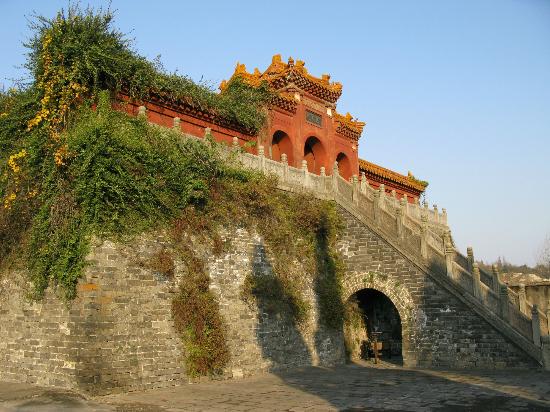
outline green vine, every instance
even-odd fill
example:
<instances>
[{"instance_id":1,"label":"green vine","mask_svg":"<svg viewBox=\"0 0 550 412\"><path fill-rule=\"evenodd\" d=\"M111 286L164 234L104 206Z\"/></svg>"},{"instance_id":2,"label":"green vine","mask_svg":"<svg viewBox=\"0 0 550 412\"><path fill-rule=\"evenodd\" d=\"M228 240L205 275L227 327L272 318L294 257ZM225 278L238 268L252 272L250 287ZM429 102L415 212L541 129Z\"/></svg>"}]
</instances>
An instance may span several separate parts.
<instances>
[{"instance_id":1,"label":"green vine","mask_svg":"<svg viewBox=\"0 0 550 412\"><path fill-rule=\"evenodd\" d=\"M409 180L421 186L425 189L428 187L429 183L428 181L417 179L409 170L407 177Z\"/></svg>"}]
</instances>

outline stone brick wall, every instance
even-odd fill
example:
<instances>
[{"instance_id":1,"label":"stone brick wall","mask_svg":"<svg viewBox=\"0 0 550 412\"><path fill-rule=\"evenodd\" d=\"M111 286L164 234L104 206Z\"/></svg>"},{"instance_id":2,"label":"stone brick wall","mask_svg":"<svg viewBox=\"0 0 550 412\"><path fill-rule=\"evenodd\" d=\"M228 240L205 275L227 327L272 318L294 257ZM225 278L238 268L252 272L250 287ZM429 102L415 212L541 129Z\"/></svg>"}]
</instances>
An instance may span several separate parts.
<instances>
[{"instance_id":1,"label":"stone brick wall","mask_svg":"<svg viewBox=\"0 0 550 412\"><path fill-rule=\"evenodd\" d=\"M73 302L63 303L50 288L42 301L33 303L25 300L22 284L4 279L5 286L0 303L2 318L0 324L1 342L0 379L11 380L78 389L93 393L126 389L136 389L171 385L182 378L180 341L173 331L170 296L173 291L173 284L142 267L140 259L149 257L161 240L154 240L137 245L132 249L105 242L94 247L88 257L89 265L78 287L78 296Z\"/></svg>"},{"instance_id":2,"label":"stone brick wall","mask_svg":"<svg viewBox=\"0 0 550 412\"><path fill-rule=\"evenodd\" d=\"M499 332L453 295L439 285L428 275L419 269L399 252L366 226L341 208L346 224L344 235L337 245L344 256L348 271L344 285L346 298L365 288L372 288L381 292L388 296L397 308L402 322L403 344L403 358L405 366L462 368L539 367L537 363L512 343L506 340Z\"/></svg>"},{"instance_id":3,"label":"stone brick wall","mask_svg":"<svg viewBox=\"0 0 550 412\"><path fill-rule=\"evenodd\" d=\"M253 309L240 298L241 287L247 274L253 271L261 273L270 270L270 257L266 254L264 246L260 237L248 234L244 229L228 235L231 240L231 252L211 261L209 265L212 287L219 299L221 313L229 324L228 337L231 354L231 359L228 369L230 375L248 375L258 371L278 370L307 365L331 365L344 362L345 358L342 331L325 330L319 323L317 304L313 291L315 287L310 283L306 284L303 292L312 309L308 321L302 326L298 326L284 313L272 313L264 309L260 301Z\"/></svg>"},{"instance_id":4,"label":"stone brick wall","mask_svg":"<svg viewBox=\"0 0 550 412\"><path fill-rule=\"evenodd\" d=\"M78 297L71 303L62 303L49 288L43 301L32 303L25 299L25 287L21 274L4 274L0 304L0 380L18 381L70 388L98 394L169 386L187 381L183 366L181 341L174 330L171 312L171 301L176 290L182 262L176 261L176 275L172 280L147 268L146 262L162 247L168 246L165 238L141 239L130 246L117 245L107 241L94 246L88 258L89 265L78 287ZM329 365L345 361L342 331L328 331L318 327L318 317L312 285L306 285L305 293L313 309L310 318L303 327L298 327L282 313L271 313L244 303L240 296L242 282L255 266L268 270L269 263L260 238L240 230L225 236L231 239L231 251L218 257L211 257L208 261L212 289L219 300L221 313L226 322L231 359L224 377L240 377L260 371L275 370L308 365Z\"/></svg>"},{"instance_id":5,"label":"stone brick wall","mask_svg":"<svg viewBox=\"0 0 550 412\"><path fill-rule=\"evenodd\" d=\"M183 262L177 261L175 278L167 278L144 265L161 247L169 246L165 238L158 236L139 239L131 245L123 246L106 241L94 245L88 258L89 264L78 288L78 296L73 302L62 303L50 288L41 302L26 301L23 275L19 273L4 274L1 278L0 311L0 380L18 381L72 388L94 393L104 393L169 386L185 382L181 342L174 330L171 312L171 300L176 290ZM344 285L346 299L363 288L373 288L385 294L397 308L402 322L404 364L408 366L465 368L536 367L536 363L460 300L390 245L366 225L342 209L346 227L338 245L348 267ZM299 327L285 314L265 311L261 302L250 307L241 299L241 288L247 273L269 272L271 263L260 237L242 230L224 234L229 243L229 251L217 256L207 254L212 289L219 301L221 314L225 320L231 358L224 377L240 377L261 371L282 369L308 365L330 365L345 362L343 331L324 330L320 325L313 284L305 282L304 293L313 309L307 322Z\"/></svg>"}]
</instances>

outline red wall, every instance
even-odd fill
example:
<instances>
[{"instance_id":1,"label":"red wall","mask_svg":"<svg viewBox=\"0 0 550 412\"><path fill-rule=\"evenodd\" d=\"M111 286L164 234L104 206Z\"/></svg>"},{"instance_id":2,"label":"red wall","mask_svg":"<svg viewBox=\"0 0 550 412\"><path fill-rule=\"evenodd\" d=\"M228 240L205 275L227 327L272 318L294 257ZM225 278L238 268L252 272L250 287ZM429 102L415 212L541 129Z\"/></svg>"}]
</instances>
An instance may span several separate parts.
<instances>
[{"instance_id":1,"label":"red wall","mask_svg":"<svg viewBox=\"0 0 550 412\"><path fill-rule=\"evenodd\" d=\"M276 107L270 110L270 121L268 139L268 145L270 145L274 135L279 130L289 136L292 147L292 154L288 153L289 165L300 168L303 159L308 160L308 170L319 174L320 166L324 166L327 175L332 174L333 165L338 155L342 152L349 160L347 167L340 167L339 173L347 180L353 175L358 175L359 170L357 148L351 148L356 143L336 133L336 126L332 117L327 114L326 108L318 107L324 104L320 101L315 99L311 96L307 96L299 103L295 114L289 113ZM311 137L317 138L322 148L318 147L317 153L314 146L315 167L312 163L312 156L303 157L306 141ZM321 116L322 122L322 128L306 120L306 109ZM266 154L277 150L266 150Z\"/></svg>"},{"instance_id":2,"label":"red wall","mask_svg":"<svg viewBox=\"0 0 550 412\"><path fill-rule=\"evenodd\" d=\"M276 107L270 110L268 132L265 155L279 161L282 153L286 153L289 165L300 168L304 159L308 160L308 169L312 172L319 174L321 166L325 166L326 175L332 174L333 165L341 152L347 157L347 161L342 163L339 168L339 173L346 179L359 174L357 149L352 148L355 143L335 132L336 125L331 116L327 115L326 108L321 110L324 103L309 96L299 103L295 114L289 113ZM238 137L240 146L249 141L257 141L257 137L233 130L159 104L150 102L141 103L131 100L126 95L121 95L120 109L137 116L141 104L145 106L148 121L167 127L172 127L174 117L180 117L180 131L197 136L204 136L205 128L209 127L216 140L232 144L234 135ZM306 116L306 109L313 112L322 117L322 127L307 121ZM317 144L313 146L313 153L304 157L304 150L307 140L311 137L315 138ZM273 136L278 130L284 133L289 137L272 147ZM257 149L251 146L246 149L252 153L256 153Z\"/></svg>"},{"instance_id":3,"label":"red wall","mask_svg":"<svg viewBox=\"0 0 550 412\"><path fill-rule=\"evenodd\" d=\"M147 109L146 113L148 121L162 126L173 127L173 120L176 116L180 118L180 128L182 132L201 137L203 136L207 127L211 128L212 134L217 141L225 142L231 146L234 136L238 137L239 144L240 146L249 141L256 141L256 137L224 127L215 124L174 110L154 103L148 102L141 103L132 101L122 94L121 98L123 102L120 106L121 109L132 115L137 116L139 110L139 106L143 105ZM252 153L256 153L256 148L248 146L247 151Z\"/></svg>"}]
</instances>

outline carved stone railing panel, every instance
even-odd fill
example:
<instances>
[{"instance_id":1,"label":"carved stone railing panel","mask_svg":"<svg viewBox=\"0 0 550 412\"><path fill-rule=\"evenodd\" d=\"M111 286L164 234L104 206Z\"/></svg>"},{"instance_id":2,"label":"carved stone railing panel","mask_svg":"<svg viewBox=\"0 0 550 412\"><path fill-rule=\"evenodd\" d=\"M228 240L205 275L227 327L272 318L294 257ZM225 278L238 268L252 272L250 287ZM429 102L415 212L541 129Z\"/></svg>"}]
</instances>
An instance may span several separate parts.
<instances>
[{"instance_id":1,"label":"carved stone railing panel","mask_svg":"<svg viewBox=\"0 0 550 412\"><path fill-rule=\"evenodd\" d=\"M499 309L499 296L489 287L482 283L480 288L481 296L481 300L485 306L489 308L493 312L497 313Z\"/></svg>"},{"instance_id":2,"label":"carved stone railing panel","mask_svg":"<svg viewBox=\"0 0 550 412\"><path fill-rule=\"evenodd\" d=\"M441 236L439 236L430 229L428 229L428 242L430 246L443 253L444 249L443 242L443 240Z\"/></svg>"},{"instance_id":3,"label":"carved stone railing panel","mask_svg":"<svg viewBox=\"0 0 550 412\"><path fill-rule=\"evenodd\" d=\"M352 195L353 191L352 184L340 177L338 177L338 194L343 197L346 201L352 202Z\"/></svg>"},{"instance_id":4,"label":"carved stone railing panel","mask_svg":"<svg viewBox=\"0 0 550 412\"><path fill-rule=\"evenodd\" d=\"M325 177L312 174L310 174L309 179L309 185L310 189L318 193L321 193L325 191L325 182L326 178Z\"/></svg>"},{"instance_id":5,"label":"carved stone railing panel","mask_svg":"<svg viewBox=\"0 0 550 412\"><path fill-rule=\"evenodd\" d=\"M519 332L528 339L532 341L533 332L531 319L519 311L517 307L510 303L509 306L509 323Z\"/></svg>"},{"instance_id":6,"label":"carved stone railing panel","mask_svg":"<svg viewBox=\"0 0 550 412\"><path fill-rule=\"evenodd\" d=\"M454 264L453 268L455 280L460 286L471 294L473 294L473 278L471 274L455 262L453 262Z\"/></svg>"},{"instance_id":7,"label":"carved stone railing panel","mask_svg":"<svg viewBox=\"0 0 550 412\"><path fill-rule=\"evenodd\" d=\"M466 256L457 251L455 257L455 261L458 265L467 270L468 266L468 260Z\"/></svg>"},{"instance_id":8,"label":"carved stone railing panel","mask_svg":"<svg viewBox=\"0 0 550 412\"><path fill-rule=\"evenodd\" d=\"M282 164L276 161L269 159L265 159L265 173L268 174L272 174L281 177L282 173Z\"/></svg>"},{"instance_id":9,"label":"carved stone railing panel","mask_svg":"<svg viewBox=\"0 0 550 412\"><path fill-rule=\"evenodd\" d=\"M420 236L421 232L421 224L417 221L413 219L408 215L404 215L404 226L408 227L411 231L413 233L419 236Z\"/></svg>"},{"instance_id":10,"label":"carved stone railing panel","mask_svg":"<svg viewBox=\"0 0 550 412\"><path fill-rule=\"evenodd\" d=\"M396 218L389 212L385 210L382 210L381 213L382 213L381 226L382 230L387 234L391 236L392 238L397 236Z\"/></svg>"},{"instance_id":11,"label":"carved stone railing panel","mask_svg":"<svg viewBox=\"0 0 550 412\"><path fill-rule=\"evenodd\" d=\"M299 187L304 185L303 184L304 173L302 170L291 167L289 167L288 172L287 179L285 183L297 186Z\"/></svg>"}]
</instances>

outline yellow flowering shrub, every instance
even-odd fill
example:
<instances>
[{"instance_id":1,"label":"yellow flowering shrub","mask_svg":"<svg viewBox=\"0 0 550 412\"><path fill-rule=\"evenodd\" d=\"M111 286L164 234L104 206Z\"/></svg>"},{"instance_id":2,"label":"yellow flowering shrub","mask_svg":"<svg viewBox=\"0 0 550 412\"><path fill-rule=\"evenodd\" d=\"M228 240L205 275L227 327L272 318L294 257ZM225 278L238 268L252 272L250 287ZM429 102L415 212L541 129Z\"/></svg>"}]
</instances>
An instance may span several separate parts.
<instances>
[{"instance_id":1,"label":"yellow flowering shrub","mask_svg":"<svg viewBox=\"0 0 550 412\"><path fill-rule=\"evenodd\" d=\"M27 154L27 150L23 149L21 151L15 154L10 156L8 160L8 165L13 172L13 173L17 173L20 171L20 167L17 163L17 160L24 158Z\"/></svg>"}]
</instances>

